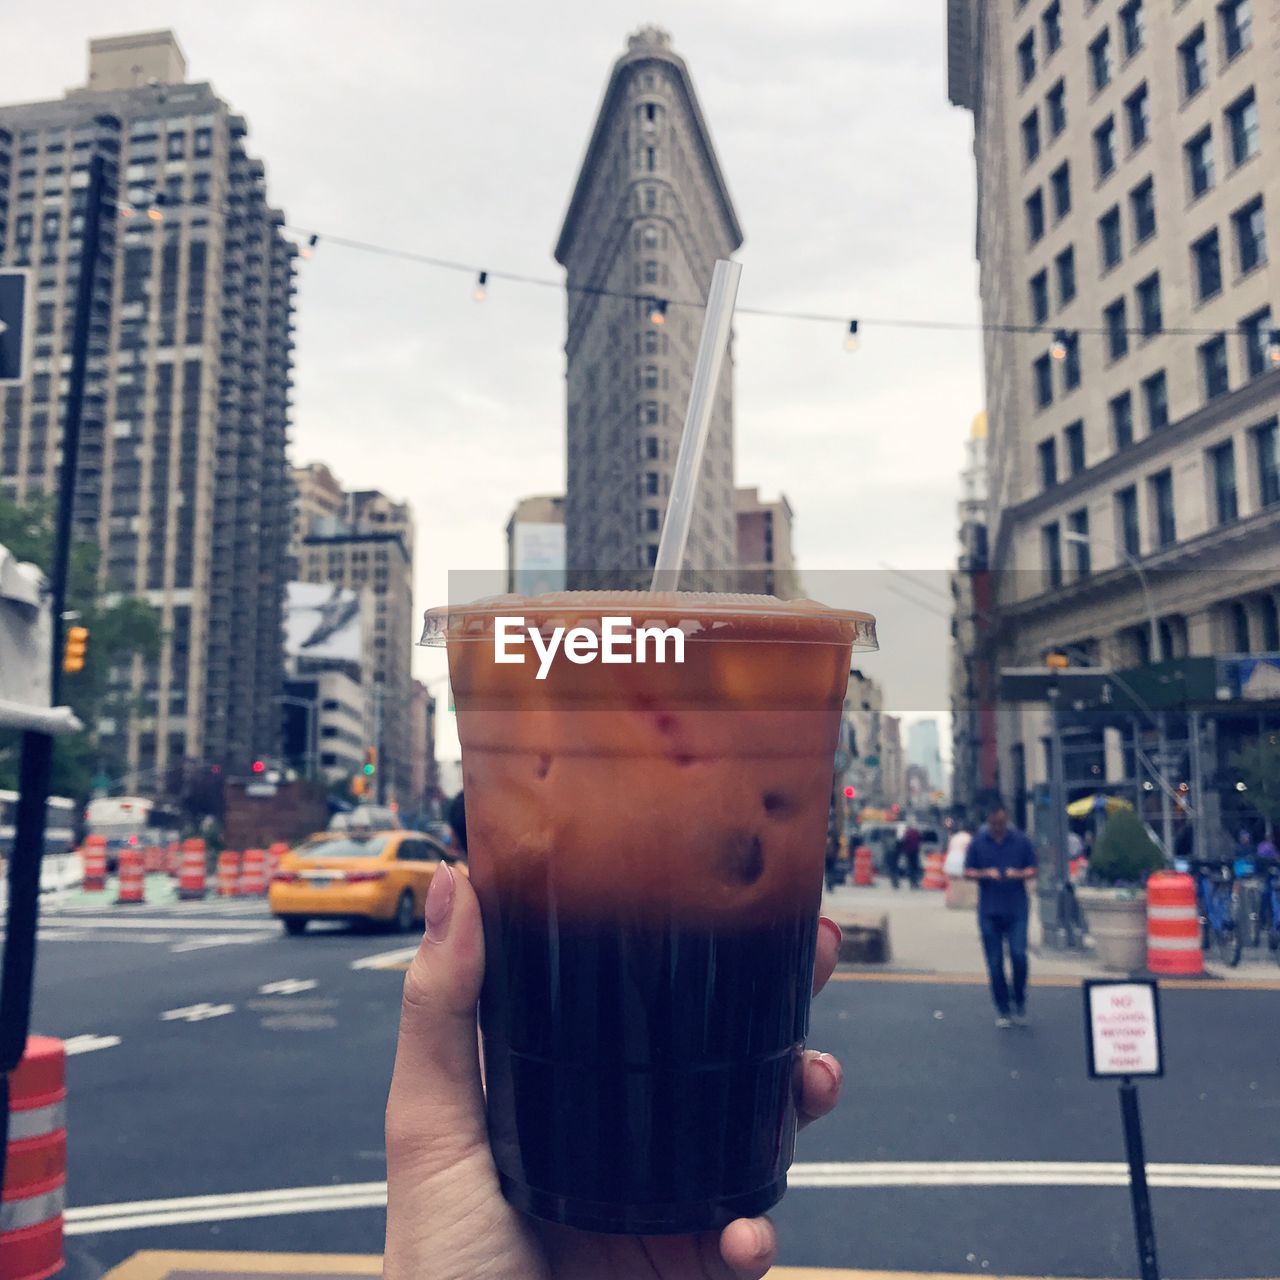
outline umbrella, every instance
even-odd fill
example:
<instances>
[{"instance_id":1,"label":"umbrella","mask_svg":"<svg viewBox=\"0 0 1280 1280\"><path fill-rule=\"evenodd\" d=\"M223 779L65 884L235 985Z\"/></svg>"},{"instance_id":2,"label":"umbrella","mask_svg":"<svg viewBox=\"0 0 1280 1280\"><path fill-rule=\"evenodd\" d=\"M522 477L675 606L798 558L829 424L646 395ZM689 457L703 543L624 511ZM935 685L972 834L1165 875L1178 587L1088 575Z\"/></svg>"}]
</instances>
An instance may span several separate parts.
<instances>
[{"instance_id":1,"label":"umbrella","mask_svg":"<svg viewBox=\"0 0 1280 1280\"><path fill-rule=\"evenodd\" d=\"M1070 817L1077 818L1090 817L1093 813L1101 800L1108 816L1120 810L1134 808L1130 802L1118 796L1089 795L1078 799L1067 805L1067 813Z\"/></svg>"}]
</instances>

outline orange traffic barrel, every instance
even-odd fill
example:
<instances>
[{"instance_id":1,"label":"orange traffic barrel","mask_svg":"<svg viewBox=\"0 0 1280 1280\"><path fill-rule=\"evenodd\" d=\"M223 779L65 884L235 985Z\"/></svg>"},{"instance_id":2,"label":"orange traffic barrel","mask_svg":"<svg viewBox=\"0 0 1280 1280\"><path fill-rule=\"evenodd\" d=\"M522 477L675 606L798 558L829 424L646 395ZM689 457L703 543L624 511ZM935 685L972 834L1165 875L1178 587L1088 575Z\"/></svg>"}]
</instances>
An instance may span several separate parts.
<instances>
[{"instance_id":1,"label":"orange traffic barrel","mask_svg":"<svg viewBox=\"0 0 1280 1280\"><path fill-rule=\"evenodd\" d=\"M66 1172L65 1089L65 1054L61 1040L32 1035L27 1041L23 1058L10 1076L10 1118L3 1187L0 1193L0 1280L43 1280L63 1268L63 1218Z\"/></svg>"},{"instance_id":2,"label":"orange traffic barrel","mask_svg":"<svg viewBox=\"0 0 1280 1280\"><path fill-rule=\"evenodd\" d=\"M118 894L116 900L116 904L128 904L143 903L145 899L144 855L136 849L128 848L121 850L118 863Z\"/></svg>"},{"instance_id":3,"label":"orange traffic barrel","mask_svg":"<svg viewBox=\"0 0 1280 1280\"><path fill-rule=\"evenodd\" d=\"M925 872L921 888L928 890L945 890L947 886L947 879L944 871L945 855L941 852L935 852L927 855L925 861Z\"/></svg>"},{"instance_id":4,"label":"orange traffic barrel","mask_svg":"<svg viewBox=\"0 0 1280 1280\"><path fill-rule=\"evenodd\" d=\"M237 852L224 851L218 855L217 870L217 897L233 897L238 895L238 887L240 856Z\"/></svg>"},{"instance_id":5,"label":"orange traffic barrel","mask_svg":"<svg viewBox=\"0 0 1280 1280\"><path fill-rule=\"evenodd\" d=\"M1147 968L1154 973L1184 975L1198 975L1204 972L1199 916L1194 879L1189 875L1178 872L1154 872L1147 881Z\"/></svg>"},{"instance_id":6,"label":"orange traffic barrel","mask_svg":"<svg viewBox=\"0 0 1280 1280\"><path fill-rule=\"evenodd\" d=\"M206 853L205 842L201 839L189 839L183 842L178 874L178 897L183 900L204 899L206 891Z\"/></svg>"},{"instance_id":7,"label":"orange traffic barrel","mask_svg":"<svg viewBox=\"0 0 1280 1280\"><path fill-rule=\"evenodd\" d=\"M83 871L83 890L88 891L104 891L106 886L107 870L106 842L103 836L90 835L86 839L81 851Z\"/></svg>"},{"instance_id":8,"label":"orange traffic barrel","mask_svg":"<svg viewBox=\"0 0 1280 1280\"><path fill-rule=\"evenodd\" d=\"M145 874L152 874L160 873L165 869L164 852L161 848L154 846L147 846L144 850L143 856Z\"/></svg>"},{"instance_id":9,"label":"orange traffic barrel","mask_svg":"<svg viewBox=\"0 0 1280 1280\"><path fill-rule=\"evenodd\" d=\"M874 882L874 864L872 851L868 846L860 845L855 849L853 882L854 886L871 886Z\"/></svg>"},{"instance_id":10,"label":"orange traffic barrel","mask_svg":"<svg viewBox=\"0 0 1280 1280\"><path fill-rule=\"evenodd\" d=\"M259 896L266 892L266 869L267 853L261 849L249 849L244 852L241 865L238 888L240 896Z\"/></svg>"},{"instance_id":11,"label":"orange traffic barrel","mask_svg":"<svg viewBox=\"0 0 1280 1280\"><path fill-rule=\"evenodd\" d=\"M272 842L267 849L267 863L266 874L268 882L275 876L280 867L281 861L288 851L288 842Z\"/></svg>"}]
</instances>

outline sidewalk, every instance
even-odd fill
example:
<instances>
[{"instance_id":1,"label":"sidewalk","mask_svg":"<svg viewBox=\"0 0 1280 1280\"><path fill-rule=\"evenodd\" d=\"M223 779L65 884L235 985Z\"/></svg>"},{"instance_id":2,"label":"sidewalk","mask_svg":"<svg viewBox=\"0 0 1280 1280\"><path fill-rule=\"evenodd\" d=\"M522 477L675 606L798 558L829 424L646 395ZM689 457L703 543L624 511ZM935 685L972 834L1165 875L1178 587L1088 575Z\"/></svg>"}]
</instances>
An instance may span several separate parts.
<instances>
[{"instance_id":1,"label":"sidewalk","mask_svg":"<svg viewBox=\"0 0 1280 1280\"><path fill-rule=\"evenodd\" d=\"M886 881L880 880L872 887L857 887L847 884L823 895L823 910L838 920L844 915L887 916L891 959L887 965L853 965L841 967L853 972L934 975L955 979L974 978L985 982L985 965L974 909L947 909L942 891L892 889ZM1031 980L1072 981L1088 977L1118 976L1103 969L1090 949L1079 951L1056 951L1040 945L1041 931L1034 894L1030 930ZM1280 986L1280 967L1266 948L1246 948L1240 965L1232 970L1206 957L1207 986Z\"/></svg>"}]
</instances>

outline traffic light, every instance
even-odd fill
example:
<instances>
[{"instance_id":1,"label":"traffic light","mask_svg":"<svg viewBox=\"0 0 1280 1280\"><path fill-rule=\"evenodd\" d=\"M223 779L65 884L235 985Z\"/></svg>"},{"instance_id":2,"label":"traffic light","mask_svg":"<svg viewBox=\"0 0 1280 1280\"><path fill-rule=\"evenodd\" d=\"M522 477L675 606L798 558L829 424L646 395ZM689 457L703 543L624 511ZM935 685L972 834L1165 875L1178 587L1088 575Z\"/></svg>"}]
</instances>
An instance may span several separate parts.
<instances>
[{"instance_id":1,"label":"traffic light","mask_svg":"<svg viewBox=\"0 0 1280 1280\"><path fill-rule=\"evenodd\" d=\"M855 798L857 794L855 786L847 785L844 789L844 795L846 799L851 800Z\"/></svg>"},{"instance_id":2,"label":"traffic light","mask_svg":"<svg viewBox=\"0 0 1280 1280\"><path fill-rule=\"evenodd\" d=\"M252 763L251 770L254 775L260 775L264 773L266 769L266 765L264 761L260 759L255 759Z\"/></svg>"},{"instance_id":3,"label":"traffic light","mask_svg":"<svg viewBox=\"0 0 1280 1280\"><path fill-rule=\"evenodd\" d=\"M64 649L63 668L64 673L78 673L84 669L89 631L85 626L74 625L67 629Z\"/></svg>"},{"instance_id":4,"label":"traffic light","mask_svg":"<svg viewBox=\"0 0 1280 1280\"><path fill-rule=\"evenodd\" d=\"M353 796L358 797L363 796L366 786L366 779L361 775L358 774L352 777L350 784L350 791Z\"/></svg>"},{"instance_id":5,"label":"traffic light","mask_svg":"<svg viewBox=\"0 0 1280 1280\"><path fill-rule=\"evenodd\" d=\"M367 777L373 776L377 770L377 747L370 746L366 750L366 759L363 769L363 774Z\"/></svg>"}]
</instances>

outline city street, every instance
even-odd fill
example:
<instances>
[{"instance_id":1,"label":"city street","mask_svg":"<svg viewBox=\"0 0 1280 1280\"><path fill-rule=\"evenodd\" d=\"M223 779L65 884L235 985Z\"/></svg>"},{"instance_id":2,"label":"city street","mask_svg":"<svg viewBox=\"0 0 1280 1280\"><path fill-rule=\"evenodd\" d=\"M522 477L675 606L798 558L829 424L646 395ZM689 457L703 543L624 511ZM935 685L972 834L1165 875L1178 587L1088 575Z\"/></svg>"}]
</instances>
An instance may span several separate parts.
<instances>
[{"instance_id":1,"label":"city street","mask_svg":"<svg viewBox=\"0 0 1280 1280\"><path fill-rule=\"evenodd\" d=\"M315 927L299 940L282 937L257 901L180 906L63 910L43 917L34 1028L67 1039L69 1054L69 1275L94 1276L141 1250L182 1249L375 1254L382 1248L384 1185L382 1113L391 1066L406 938ZM840 971L814 1008L812 1044L839 1054L846 1072L844 1101L836 1114L802 1136L790 1192L777 1212L784 1266L975 1274L1103 1277L1133 1274L1134 1252L1115 1087L1086 1079L1080 992L1062 984L1033 989L1030 1028L997 1031L984 988L963 975ZM1217 988L1165 991L1167 1077L1141 1088L1161 1260L1168 1277L1257 1277L1274 1271L1273 1194L1280 1186L1273 1139L1280 1103L1273 1047L1256 1030L1275 1021L1279 990Z\"/></svg>"}]
</instances>

